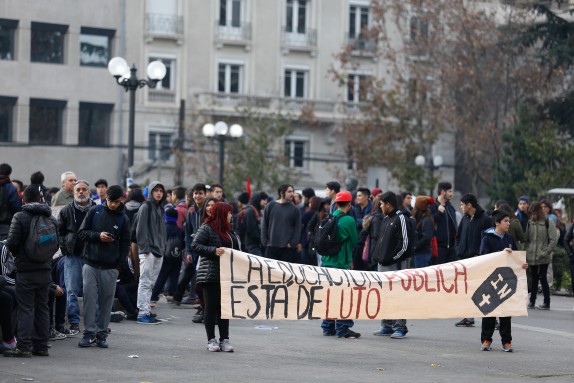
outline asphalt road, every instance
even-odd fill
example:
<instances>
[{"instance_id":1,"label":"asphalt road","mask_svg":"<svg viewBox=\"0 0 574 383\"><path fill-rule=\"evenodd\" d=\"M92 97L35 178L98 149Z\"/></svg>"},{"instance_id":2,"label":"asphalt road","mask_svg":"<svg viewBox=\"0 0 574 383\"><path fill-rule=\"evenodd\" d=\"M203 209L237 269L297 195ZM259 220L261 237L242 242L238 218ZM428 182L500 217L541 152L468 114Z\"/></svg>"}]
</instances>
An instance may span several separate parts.
<instances>
[{"instance_id":1,"label":"asphalt road","mask_svg":"<svg viewBox=\"0 0 574 383\"><path fill-rule=\"evenodd\" d=\"M230 327L231 341L237 351L233 353L211 353L206 350L206 337L203 325L193 324L191 318L195 310L176 308L162 300L158 304L157 313L168 321L157 326L145 326L130 322L111 324L112 332L108 339L110 349L78 349L79 337L53 342L49 357L33 357L29 359L0 358L0 382L259 382L263 383L278 382L475 382L487 380L491 382L574 382L574 298L553 296L551 311L529 310L529 317L513 317L513 354L501 351L499 335L495 333L492 352L480 352L480 319L474 328L456 328L454 319L408 321L409 333L405 339L393 339L371 335L379 326L378 321L360 321L352 328L364 336L356 340L323 337L319 321L232 321Z\"/></svg>"}]
</instances>

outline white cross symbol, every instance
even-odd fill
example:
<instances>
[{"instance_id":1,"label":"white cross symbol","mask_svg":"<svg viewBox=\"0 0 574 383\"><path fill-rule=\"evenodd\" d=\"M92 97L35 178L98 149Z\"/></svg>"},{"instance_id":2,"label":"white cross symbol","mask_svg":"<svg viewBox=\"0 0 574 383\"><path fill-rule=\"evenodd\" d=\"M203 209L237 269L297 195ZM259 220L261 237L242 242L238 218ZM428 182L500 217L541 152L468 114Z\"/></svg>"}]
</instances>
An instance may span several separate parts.
<instances>
[{"instance_id":1,"label":"white cross symbol","mask_svg":"<svg viewBox=\"0 0 574 383\"><path fill-rule=\"evenodd\" d=\"M483 294L482 295L483 300L482 301L479 305L481 307L486 304L490 305L490 294L487 295Z\"/></svg>"}]
</instances>

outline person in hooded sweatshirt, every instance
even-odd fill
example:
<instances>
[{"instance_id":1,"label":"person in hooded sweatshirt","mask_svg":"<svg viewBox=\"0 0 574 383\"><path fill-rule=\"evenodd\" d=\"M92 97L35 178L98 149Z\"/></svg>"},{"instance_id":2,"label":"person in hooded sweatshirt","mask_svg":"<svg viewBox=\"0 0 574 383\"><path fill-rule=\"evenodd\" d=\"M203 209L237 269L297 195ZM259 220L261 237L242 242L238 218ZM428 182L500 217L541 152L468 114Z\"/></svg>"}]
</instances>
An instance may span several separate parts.
<instances>
[{"instance_id":1,"label":"person in hooded sweatshirt","mask_svg":"<svg viewBox=\"0 0 574 383\"><path fill-rule=\"evenodd\" d=\"M484 231L484 235L481 242L480 251L480 255L501 251L505 251L509 254L512 254L512 250L518 250L515 241L508 233L510 225L510 220L509 213L501 210L500 211L494 210L492 216L495 226ZM496 317L484 317L482 321L481 342L483 351L490 351L492 348L492 336L494 332L496 324ZM511 317L500 317L500 325L499 330L502 343L502 349L507 352L513 352L511 330ZM525 263L521 268L526 269L529 265Z\"/></svg>"},{"instance_id":2,"label":"person in hooded sweatshirt","mask_svg":"<svg viewBox=\"0 0 574 383\"><path fill-rule=\"evenodd\" d=\"M158 181L154 181L149 186L149 198L147 202L141 206L139 210L136 231L136 239L138 247L140 273L138 289L138 300L137 298L138 314L137 323L142 324L160 324L151 313L151 300L152 290L161 268L163 260L163 254L165 247L167 237L164 216L164 206L166 199L165 186Z\"/></svg>"},{"instance_id":3,"label":"person in hooded sweatshirt","mask_svg":"<svg viewBox=\"0 0 574 383\"><path fill-rule=\"evenodd\" d=\"M261 256L263 253L261 245L260 217L262 216L261 211L266 206L268 199L267 193L263 192L258 192L254 194L245 210L243 218L245 225L245 247L248 253Z\"/></svg>"},{"instance_id":4,"label":"person in hooded sweatshirt","mask_svg":"<svg viewBox=\"0 0 574 383\"><path fill-rule=\"evenodd\" d=\"M52 280L51 275L51 260L40 262L34 260L33 255L26 252L25 245L30 233L30 227L34 216L41 215L49 217L56 228L57 222L55 218L51 217L52 213L50 207L43 202L43 197L38 187L30 186L24 190L23 196L24 204L21 212L17 212L13 217L6 242L7 247L14 257L17 274L16 293L18 322L17 337L17 348L10 350L6 350L4 355L14 357L29 357L33 354L39 356L48 356L49 322L48 294Z\"/></svg>"}]
</instances>

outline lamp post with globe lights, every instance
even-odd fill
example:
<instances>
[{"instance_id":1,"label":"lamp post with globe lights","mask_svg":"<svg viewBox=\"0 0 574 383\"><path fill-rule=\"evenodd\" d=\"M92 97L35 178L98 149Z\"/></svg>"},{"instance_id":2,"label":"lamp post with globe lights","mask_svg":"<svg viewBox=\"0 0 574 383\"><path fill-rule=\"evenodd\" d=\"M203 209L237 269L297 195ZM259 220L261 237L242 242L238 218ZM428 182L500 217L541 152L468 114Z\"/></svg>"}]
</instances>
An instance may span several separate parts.
<instances>
[{"instance_id":1,"label":"lamp post with globe lights","mask_svg":"<svg viewBox=\"0 0 574 383\"><path fill-rule=\"evenodd\" d=\"M443 165L444 161L442 155L436 155L432 157L427 160L423 155L418 155L415 159L415 164L418 166L423 167L426 165L428 166L429 192L429 196L433 196L434 184L434 171L439 169Z\"/></svg>"},{"instance_id":2,"label":"lamp post with globe lights","mask_svg":"<svg viewBox=\"0 0 574 383\"><path fill-rule=\"evenodd\" d=\"M205 124L202 129L202 134L209 139L216 139L219 144L219 182L223 187L224 183L225 148L225 142L228 140L232 140L237 139L243 136L243 126L236 124L234 124L229 127L225 122L221 121L214 124L210 123Z\"/></svg>"},{"instance_id":3,"label":"lamp post with globe lights","mask_svg":"<svg viewBox=\"0 0 574 383\"><path fill-rule=\"evenodd\" d=\"M153 87L166 76L166 67L159 59L150 63L147 68L147 80L137 78L137 69L135 64L130 68L125 59L118 57L113 57L108 64L108 69L111 75L116 78L117 84L123 87L126 92L130 91L129 110L128 154L128 171L130 178L133 174L134 156L135 124L135 93L137 89L142 88L146 86Z\"/></svg>"}]
</instances>

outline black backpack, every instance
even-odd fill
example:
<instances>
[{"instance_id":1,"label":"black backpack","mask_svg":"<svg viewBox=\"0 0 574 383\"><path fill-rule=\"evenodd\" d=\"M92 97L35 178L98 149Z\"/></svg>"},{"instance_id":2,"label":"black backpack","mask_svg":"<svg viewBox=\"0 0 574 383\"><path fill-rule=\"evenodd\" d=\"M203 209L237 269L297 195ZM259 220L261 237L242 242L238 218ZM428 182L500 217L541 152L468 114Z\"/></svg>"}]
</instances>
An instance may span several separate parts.
<instances>
[{"instance_id":1,"label":"black backpack","mask_svg":"<svg viewBox=\"0 0 574 383\"><path fill-rule=\"evenodd\" d=\"M31 260L41 263L52 260L53 256L59 250L57 228L51 218L41 215L34 215L30 225L30 231L24 247L27 254Z\"/></svg>"},{"instance_id":2,"label":"black backpack","mask_svg":"<svg viewBox=\"0 0 574 383\"><path fill-rule=\"evenodd\" d=\"M178 235L174 236L168 236L166 242L164 253L165 258L181 258L183 254L185 245L184 247L183 241L181 236Z\"/></svg>"},{"instance_id":3,"label":"black backpack","mask_svg":"<svg viewBox=\"0 0 574 383\"><path fill-rule=\"evenodd\" d=\"M7 219L9 211L9 199L7 187L4 185L0 185L0 222L4 222Z\"/></svg>"},{"instance_id":4,"label":"black backpack","mask_svg":"<svg viewBox=\"0 0 574 383\"><path fill-rule=\"evenodd\" d=\"M338 230L338 222L341 217L345 216L345 214L340 214L336 216L330 214L322 220L321 220L317 228L313 242L313 246L317 253L324 256L335 255L341 250L344 241L338 240L337 234Z\"/></svg>"}]
</instances>

